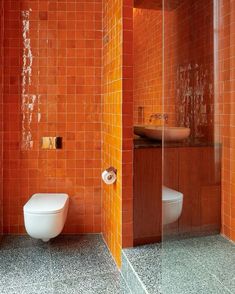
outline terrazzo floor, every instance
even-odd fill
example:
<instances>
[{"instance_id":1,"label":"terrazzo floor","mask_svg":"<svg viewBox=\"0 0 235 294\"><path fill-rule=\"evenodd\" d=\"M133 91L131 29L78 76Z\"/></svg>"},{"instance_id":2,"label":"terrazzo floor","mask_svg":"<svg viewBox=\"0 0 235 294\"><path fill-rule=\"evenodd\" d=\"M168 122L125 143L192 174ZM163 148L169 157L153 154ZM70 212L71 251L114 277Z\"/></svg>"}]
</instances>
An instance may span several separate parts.
<instances>
[{"instance_id":1,"label":"terrazzo floor","mask_svg":"<svg viewBox=\"0 0 235 294\"><path fill-rule=\"evenodd\" d=\"M195 238L178 241L168 241L163 243L163 245L157 244L142 246L130 249L123 250L123 265L122 269L123 275L128 282L129 286L133 293L166 294L228 294L235 293L235 248L234 244L228 241L219 235Z\"/></svg>"},{"instance_id":2,"label":"terrazzo floor","mask_svg":"<svg viewBox=\"0 0 235 294\"><path fill-rule=\"evenodd\" d=\"M0 240L0 294L59 294L63 293L68 294L99 294L103 293L112 294L128 294L130 293L107 248L101 236L102 235L82 235L78 236L62 236L54 239L47 243L32 239L26 236L3 236Z\"/></svg>"}]
</instances>

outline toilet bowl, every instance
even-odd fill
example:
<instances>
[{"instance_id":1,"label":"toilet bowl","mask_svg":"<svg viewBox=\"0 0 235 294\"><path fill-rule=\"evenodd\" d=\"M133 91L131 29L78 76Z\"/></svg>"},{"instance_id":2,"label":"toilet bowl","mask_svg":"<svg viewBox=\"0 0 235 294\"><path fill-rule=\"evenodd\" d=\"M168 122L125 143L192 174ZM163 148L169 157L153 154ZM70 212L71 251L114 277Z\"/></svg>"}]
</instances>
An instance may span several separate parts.
<instances>
[{"instance_id":1,"label":"toilet bowl","mask_svg":"<svg viewBox=\"0 0 235 294\"><path fill-rule=\"evenodd\" d=\"M169 188L165 186L163 186L162 193L162 211L163 215L162 217L163 221L163 225L166 225L174 222L177 221L180 216L182 212L183 202L183 194L175 190Z\"/></svg>"},{"instance_id":2,"label":"toilet bowl","mask_svg":"<svg viewBox=\"0 0 235 294\"><path fill-rule=\"evenodd\" d=\"M66 194L40 193L38 193L33 195L25 205L23 209L24 213L24 222L27 233L32 237L37 239L41 239L46 242L60 234L64 226L67 216L69 200L69 196Z\"/></svg>"}]
</instances>

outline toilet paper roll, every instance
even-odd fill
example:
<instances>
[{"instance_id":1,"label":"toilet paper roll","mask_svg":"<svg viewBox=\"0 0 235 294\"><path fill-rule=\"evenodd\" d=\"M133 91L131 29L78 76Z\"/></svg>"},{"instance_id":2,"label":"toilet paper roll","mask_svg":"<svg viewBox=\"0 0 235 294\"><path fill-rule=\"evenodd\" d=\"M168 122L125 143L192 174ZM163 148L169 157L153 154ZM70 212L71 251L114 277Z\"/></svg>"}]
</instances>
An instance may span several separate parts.
<instances>
[{"instance_id":1,"label":"toilet paper roll","mask_svg":"<svg viewBox=\"0 0 235 294\"><path fill-rule=\"evenodd\" d=\"M102 174L102 178L104 182L108 185L110 185L114 183L115 183L115 182L117 178L116 173L113 171L109 171L105 170Z\"/></svg>"}]
</instances>

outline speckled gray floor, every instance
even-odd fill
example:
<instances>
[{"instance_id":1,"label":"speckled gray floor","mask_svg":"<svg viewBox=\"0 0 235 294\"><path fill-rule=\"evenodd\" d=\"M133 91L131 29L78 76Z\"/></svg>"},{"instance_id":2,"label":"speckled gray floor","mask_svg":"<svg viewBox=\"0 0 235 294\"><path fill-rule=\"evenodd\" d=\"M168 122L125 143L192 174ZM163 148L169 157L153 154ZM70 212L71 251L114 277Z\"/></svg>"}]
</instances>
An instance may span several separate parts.
<instances>
[{"instance_id":1,"label":"speckled gray floor","mask_svg":"<svg viewBox=\"0 0 235 294\"><path fill-rule=\"evenodd\" d=\"M122 271L125 278L128 282L129 286L134 293L144 293L155 294L159 293L166 294L192 294L196 293L205 294L228 294L235 293L235 245L218 235L205 237L193 238L177 241L166 241L162 245L158 244L143 246L123 250L123 264Z\"/></svg>"},{"instance_id":2,"label":"speckled gray floor","mask_svg":"<svg viewBox=\"0 0 235 294\"><path fill-rule=\"evenodd\" d=\"M0 294L6 294L79 294L99 294L103 293L112 294L128 294L130 293L107 248L101 236L102 235L82 235L78 236L61 236L47 243L35 240L25 236L3 236L0 240Z\"/></svg>"}]
</instances>

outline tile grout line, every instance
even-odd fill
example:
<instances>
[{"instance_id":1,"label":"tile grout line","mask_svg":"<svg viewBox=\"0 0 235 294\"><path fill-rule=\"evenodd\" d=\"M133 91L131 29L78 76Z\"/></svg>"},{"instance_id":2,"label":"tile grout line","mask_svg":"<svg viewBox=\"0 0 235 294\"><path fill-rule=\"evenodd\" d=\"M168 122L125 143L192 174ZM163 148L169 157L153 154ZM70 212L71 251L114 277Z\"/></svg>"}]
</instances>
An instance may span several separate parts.
<instances>
[{"instance_id":1,"label":"tile grout line","mask_svg":"<svg viewBox=\"0 0 235 294\"><path fill-rule=\"evenodd\" d=\"M220 236L226 240L230 243L235 246L235 242L227 237L227 236L221 233Z\"/></svg>"},{"instance_id":2,"label":"tile grout line","mask_svg":"<svg viewBox=\"0 0 235 294\"><path fill-rule=\"evenodd\" d=\"M188 251L188 254L194 259L197 264L201 266L206 270L208 274L214 278L220 283L222 287L226 289L229 293L234 294L230 291L231 290L227 288L219 279L216 275L210 272L207 266L203 263L197 260L197 259L193 254Z\"/></svg>"},{"instance_id":3,"label":"tile grout line","mask_svg":"<svg viewBox=\"0 0 235 294\"><path fill-rule=\"evenodd\" d=\"M121 270L119 269L113 256L111 253L111 252L105 240L105 238L104 238L102 233L100 234L105 245L108 251L111 256L111 257L115 264L119 273L120 273L122 277L125 282L125 283L130 291L131 294L132 294L132 292L130 288L129 287L129 286L124 277Z\"/></svg>"},{"instance_id":4,"label":"tile grout line","mask_svg":"<svg viewBox=\"0 0 235 294\"><path fill-rule=\"evenodd\" d=\"M189 255L194 260L196 264L202 266L206 271L209 275L211 277L215 280L221 285L222 289L229 291L227 292L232 294L231 290L225 285L221 281L217 276L216 274L211 273L209 269L204 263L197 260L197 259L191 252L187 251ZM141 285L143 289L149 294L148 290L144 287L142 285L144 285L143 283L136 272L131 263L127 257L126 253L123 251L122 250L123 255L127 261L130 267L137 278ZM231 242L231 244L234 244L234 242ZM137 258L140 259L142 258Z\"/></svg>"},{"instance_id":5,"label":"tile grout line","mask_svg":"<svg viewBox=\"0 0 235 294\"><path fill-rule=\"evenodd\" d=\"M49 247L50 261L50 274L51 280L50 278L51 282L51 285L53 293L54 293L54 286L52 274L53 273L52 266L52 260L51 247L49 243Z\"/></svg>"},{"instance_id":6,"label":"tile grout line","mask_svg":"<svg viewBox=\"0 0 235 294\"><path fill-rule=\"evenodd\" d=\"M130 288L126 280L123 275L121 270L119 270L123 280L124 280L125 284L127 287L130 293L130 294L134 294Z\"/></svg>"},{"instance_id":7,"label":"tile grout line","mask_svg":"<svg viewBox=\"0 0 235 294\"><path fill-rule=\"evenodd\" d=\"M223 289L229 291L227 292L232 294L231 290L224 285L217 276L216 274L211 273L209 269L211 267L207 267L202 261L198 261L198 260L195 255L190 252L185 245L182 245L181 249L185 250L186 249L189 256L194 260L196 265L199 265L205 269L207 273L219 283ZM46 245L48 246L43 246L31 244L30 246L23 247L24 249L37 247L40 248L45 249L49 251L50 261L50 265L51 283L52 291L54 291L53 279L52 256L52 248L50 244ZM144 284L141 280L138 275L128 258L124 250L122 250L122 254L126 261L127 261L128 265L134 274L134 275L137 279L143 290L146 294L150 294L150 293L146 288ZM115 265L116 265L115 261L113 257L110 253L110 251L104 239L102 234L97 234L95 235L100 236L112 260L114 261ZM133 293L129 287L129 286L124 277L121 270L117 267L116 266L117 272L119 272L120 273L127 287L130 291L130 293ZM93 274L93 276L101 276L106 275L113 274L116 272L111 270L111 271L103 273L104 274ZM25 286L34 286L39 285L44 283L34 283L30 284L30 283ZM22 249L22 247L15 247L17 248L7 249L8 250ZM17 288L17 286L13 286L12 288ZM234 245L233 241L231 244ZM224 239L227 241L226 237ZM6 287L8 288L6 289L10 288L12 287Z\"/></svg>"},{"instance_id":8,"label":"tile grout line","mask_svg":"<svg viewBox=\"0 0 235 294\"><path fill-rule=\"evenodd\" d=\"M49 293L55 293L56 289L54 283L61 280L56 278L56 276L54 280L53 275L54 271L53 270L53 244L47 244L43 246L36 244L30 243L30 246L8 249L7 251L11 252L13 250L25 249L27 252L28 248L33 249L40 249L46 253L47 261L48 274L50 274L50 277L48 277L47 281L38 281L32 282L30 281L24 285L19 286L31 287L35 287L44 286L48 289ZM128 293L132 293L127 285L123 276L118 268L114 262L113 265L110 269L105 271L101 273L97 272L92 274L88 274L84 272L83 278L86 278L86 276L93 277L115 277L117 276L120 280L124 288ZM113 259L107 246L103 239L101 234L94 234L100 237L95 241L95 245L102 242L102 252L105 252L106 258L108 257L110 263ZM8 290L12 288L15 292L17 288L18 290L19 285L16 286L8 285L4 289ZM70 276L67 279L76 280L76 278ZM82 252L83 248L84 247L80 247L78 252ZM68 245L67 243L62 245L62 247L67 247ZM91 253L96 251L92 249ZM68 280L66 279L62 279L63 281Z\"/></svg>"},{"instance_id":9,"label":"tile grout line","mask_svg":"<svg viewBox=\"0 0 235 294\"><path fill-rule=\"evenodd\" d=\"M118 271L120 271L114 258L105 240L102 233L100 235L105 245L107 250L108 250L110 256L114 262L115 266Z\"/></svg>"},{"instance_id":10,"label":"tile grout line","mask_svg":"<svg viewBox=\"0 0 235 294\"><path fill-rule=\"evenodd\" d=\"M215 279L221 284L222 288L225 288L229 293L234 294L230 291L231 290L227 288L220 280L216 275L212 273L208 270L207 266L206 266L202 263L197 260L192 254L191 257L193 257L193 258L198 264L199 265L203 267L207 272L207 273Z\"/></svg>"},{"instance_id":11,"label":"tile grout line","mask_svg":"<svg viewBox=\"0 0 235 294\"><path fill-rule=\"evenodd\" d=\"M54 289L53 290L52 279L52 274L51 259L50 248L49 243L46 247L45 245L46 248L43 247L39 245L35 245L32 243L31 242L30 246L16 247L11 248L7 249L1 249L0 247L0 250L8 251L17 250L22 250L22 249L26 250L30 248L31 249L38 248L42 249L41 248L47 249L49 251L50 261L50 281L46 282L45 282L27 283L22 286L25 287L32 286L36 287L34 286L50 283L53 291ZM13 285L5 287L5 289L14 289L19 288L19 285L15 286L11 286Z\"/></svg>"},{"instance_id":12,"label":"tile grout line","mask_svg":"<svg viewBox=\"0 0 235 294\"><path fill-rule=\"evenodd\" d=\"M108 250L109 254L114 262L117 269L119 270L119 269L113 255L112 255L111 251L108 246L106 241L102 233L100 234L103 241L105 245L107 250Z\"/></svg>"},{"instance_id":13,"label":"tile grout line","mask_svg":"<svg viewBox=\"0 0 235 294\"><path fill-rule=\"evenodd\" d=\"M35 286L39 285L46 284L46 282L42 282L38 283L28 283L22 286L22 287ZM17 289L15 288L19 289L19 285L17 286L8 286L3 289Z\"/></svg>"},{"instance_id":14,"label":"tile grout line","mask_svg":"<svg viewBox=\"0 0 235 294\"><path fill-rule=\"evenodd\" d=\"M124 251L122 249L122 254L123 254L129 266L136 277L141 286L145 292L146 294L150 294L147 289L143 282L142 281L139 277L137 273L127 257Z\"/></svg>"},{"instance_id":15,"label":"tile grout line","mask_svg":"<svg viewBox=\"0 0 235 294\"><path fill-rule=\"evenodd\" d=\"M122 277L125 282L125 283L127 286L127 287L129 290L131 294L134 294L129 286L129 285L126 280L123 274L121 269L118 269ZM122 262L123 264L123 259ZM121 253L122 255L122 252Z\"/></svg>"},{"instance_id":16,"label":"tile grout line","mask_svg":"<svg viewBox=\"0 0 235 294\"><path fill-rule=\"evenodd\" d=\"M101 276L105 276L116 273L116 271L112 270L113 271L109 271L99 274L92 274L94 275L86 274L79 276L83 278L84 278L92 276L97 277ZM50 255L51 259L50 257L51 276L52 289L54 292L54 288L52 274L52 258L51 251L51 247L49 244ZM94 234L90 234L92 235L96 235L101 236L103 242L104 240L102 234L100 233L96 234L96 233ZM115 261L110 252L110 250L108 250L110 257L112 257L112 260ZM104 242L106 249L108 249L108 247L106 243ZM79 252L81 253L82 248L79 248ZM70 278L70 280L77 280L74 278ZM120 272L117 267L115 262L115 265L118 271ZM67 246L67 243L66 245L62 245L62 247ZM59 280L55 280L55 282L61 281ZM63 280L64 281L67 279Z\"/></svg>"}]
</instances>

